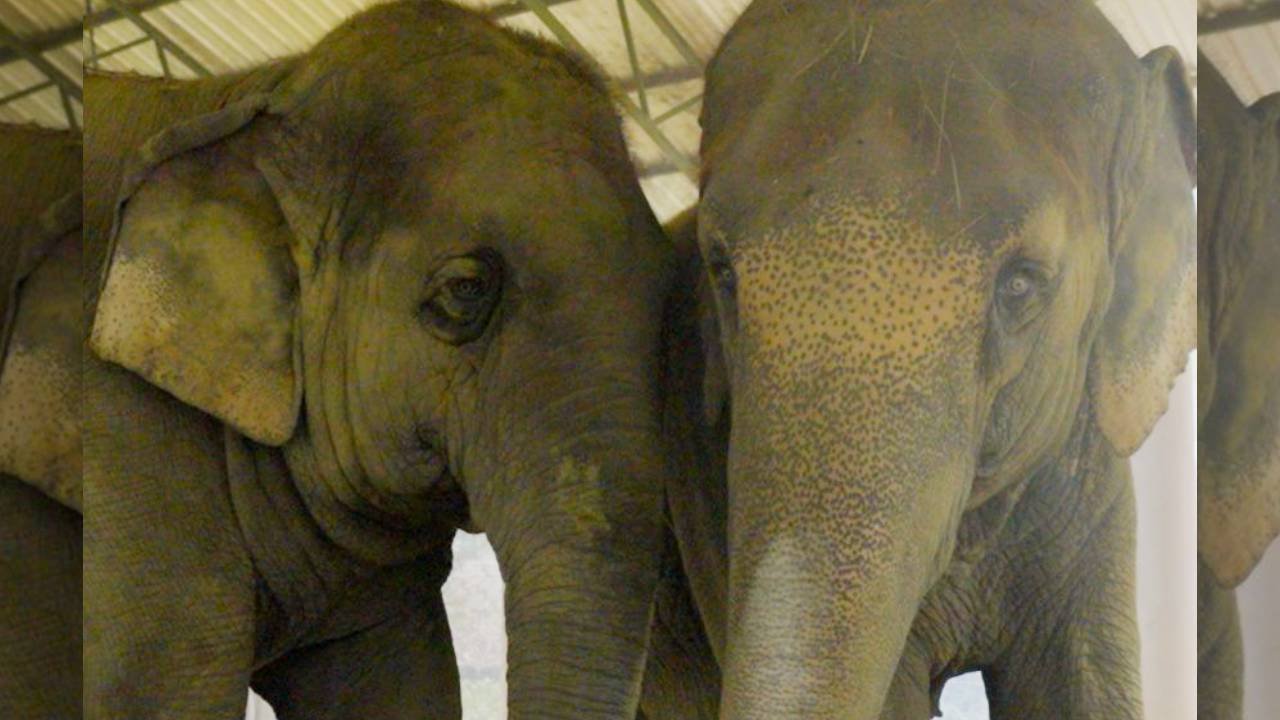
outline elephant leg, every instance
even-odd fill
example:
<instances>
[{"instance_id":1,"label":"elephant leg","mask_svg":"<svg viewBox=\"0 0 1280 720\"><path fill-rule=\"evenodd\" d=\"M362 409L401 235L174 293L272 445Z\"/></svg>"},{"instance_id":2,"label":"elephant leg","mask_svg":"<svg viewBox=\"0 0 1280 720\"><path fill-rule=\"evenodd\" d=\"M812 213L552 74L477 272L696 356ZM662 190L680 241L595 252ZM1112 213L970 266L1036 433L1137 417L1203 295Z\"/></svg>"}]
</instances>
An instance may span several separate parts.
<instances>
[{"instance_id":1,"label":"elephant leg","mask_svg":"<svg viewBox=\"0 0 1280 720\"><path fill-rule=\"evenodd\" d=\"M0 475L0 717L18 720L72 719L81 717L81 555L81 519L79 514L53 501L16 478Z\"/></svg>"},{"instance_id":2,"label":"elephant leg","mask_svg":"<svg viewBox=\"0 0 1280 720\"><path fill-rule=\"evenodd\" d=\"M255 585L253 568L231 505L225 474L225 454L221 424L120 370L86 359L84 435L84 496L85 714L93 720L181 718L188 720L224 720L243 714L255 648Z\"/></svg>"},{"instance_id":3,"label":"elephant leg","mask_svg":"<svg viewBox=\"0 0 1280 720\"><path fill-rule=\"evenodd\" d=\"M252 687L270 703L280 720L338 720L357 717L372 720L445 720L462 718L458 671L445 608L438 590L430 600L358 632L293 651L254 673Z\"/></svg>"},{"instance_id":4,"label":"elephant leg","mask_svg":"<svg viewBox=\"0 0 1280 720\"><path fill-rule=\"evenodd\" d=\"M1075 528L1085 539L1048 578L1031 568L1023 570L1029 593L1024 596L1023 614L1006 631L1014 638L1006 652L984 672L992 720L1082 720L1105 717L1114 720L1143 720L1141 680L1134 573L1136 516L1131 482L1125 482L1108 505L1084 511L1086 516L1101 518L1095 526Z\"/></svg>"},{"instance_id":5,"label":"elephant leg","mask_svg":"<svg viewBox=\"0 0 1280 720\"><path fill-rule=\"evenodd\" d=\"M1198 606L1198 720L1239 720L1242 716L1243 690L1243 662L1241 634L1235 592L1218 586L1208 571L1202 566L1199 571Z\"/></svg>"},{"instance_id":6,"label":"elephant leg","mask_svg":"<svg viewBox=\"0 0 1280 720\"><path fill-rule=\"evenodd\" d=\"M655 609L640 705L640 716L649 720L715 720L719 719L720 672L683 573L670 568L660 584L655 599Z\"/></svg>"}]
</instances>

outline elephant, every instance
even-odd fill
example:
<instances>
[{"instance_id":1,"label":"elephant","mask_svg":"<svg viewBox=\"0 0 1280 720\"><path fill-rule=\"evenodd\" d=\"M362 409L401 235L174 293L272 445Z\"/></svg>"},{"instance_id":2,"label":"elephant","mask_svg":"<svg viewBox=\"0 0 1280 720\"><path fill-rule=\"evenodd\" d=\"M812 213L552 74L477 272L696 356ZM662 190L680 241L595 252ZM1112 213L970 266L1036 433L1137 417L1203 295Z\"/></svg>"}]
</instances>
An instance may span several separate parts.
<instances>
[{"instance_id":1,"label":"elephant","mask_svg":"<svg viewBox=\"0 0 1280 720\"><path fill-rule=\"evenodd\" d=\"M80 717L81 660L81 545L79 428L80 246L80 197L81 142L77 134L32 126L0 125L0 168L8 181L0 192L0 715L17 720Z\"/></svg>"},{"instance_id":2,"label":"elephant","mask_svg":"<svg viewBox=\"0 0 1280 720\"><path fill-rule=\"evenodd\" d=\"M710 653L721 672L720 718L921 718L935 712L944 681L966 671L982 671L993 718L1142 718L1135 599L1134 497L1128 459L1166 408L1168 391L1195 344L1195 104L1177 52L1162 47L1138 59L1094 4L1083 0L962 0L944 3L755 0L732 27L708 66L702 116L701 193L692 230L705 268L706 300L686 303L715 317L713 323L685 322L686 344L702 346L701 378L686 382L689 411L705 425L692 444L704 470L673 478L668 503L688 592L705 636L691 642L676 619L665 623L654 645ZM681 616L679 594L672 591L667 612Z\"/></svg>"},{"instance_id":3,"label":"elephant","mask_svg":"<svg viewBox=\"0 0 1280 720\"><path fill-rule=\"evenodd\" d=\"M1198 496L1199 612L1198 717L1207 720L1242 718L1243 658L1234 590L1250 573L1280 529L1280 324L1280 291L1273 279L1280 266L1280 243L1275 243L1275 229L1280 220L1280 94L1267 97L1246 109L1210 61L1199 58L1199 139L1198 290Z\"/></svg>"},{"instance_id":4,"label":"elephant","mask_svg":"<svg viewBox=\"0 0 1280 720\"><path fill-rule=\"evenodd\" d=\"M587 63L548 43L501 28L479 14L444 2L421 0L383 4L354 16L305 53L233 75L181 81L92 73L86 77L86 250L88 259L84 434L86 713L89 718L227 718L240 713L249 686L265 696L281 718L458 718L458 677L440 594L456 529L487 532L504 578L511 718L633 718L636 713L654 593L664 546L662 500L667 469L658 360L663 304L674 269L673 254L640 190L606 86Z\"/></svg>"}]
</instances>

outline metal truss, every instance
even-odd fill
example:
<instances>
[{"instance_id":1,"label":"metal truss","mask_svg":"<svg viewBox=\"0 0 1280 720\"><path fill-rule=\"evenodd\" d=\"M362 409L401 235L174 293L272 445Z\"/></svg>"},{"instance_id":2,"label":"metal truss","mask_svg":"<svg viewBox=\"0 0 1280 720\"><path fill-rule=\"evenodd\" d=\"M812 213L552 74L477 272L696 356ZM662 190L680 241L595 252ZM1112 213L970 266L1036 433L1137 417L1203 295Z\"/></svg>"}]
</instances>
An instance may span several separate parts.
<instances>
[{"instance_id":1,"label":"metal truss","mask_svg":"<svg viewBox=\"0 0 1280 720\"><path fill-rule=\"evenodd\" d=\"M679 172L695 180L697 169L695 160L679 150L661 128L662 123L696 106L702 96L694 96L655 116L651 111L648 95L650 89L700 78L702 64L689 43L652 0L616 0L631 61L632 74L630 78L611 81L614 98L624 112L660 149L668 161L640 169L642 177ZM143 17L143 13L177 3L183 0L148 0L127 4L122 0L98 0L108 7L95 13L92 0L86 0L89 55L85 64L96 68L100 59L149 42L154 43L160 64L166 76L171 76L169 56L174 56L199 76L208 76L211 72L171 38ZM627 10L628 1L635 3L645 12L686 61L686 66L662 71L646 76L639 66L637 47ZM589 52L551 13L550 8L579 0L510 0L488 7L487 14L497 21L531 12L564 45L589 57ZM122 18L129 20L144 33L143 37L115 48L98 49L93 28ZM630 97L632 93L638 94L639 104Z\"/></svg>"},{"instance_id":2,"label":"metal truss","mask_svg":"<svg viewBox=\"0 0 1280 720\"><path fill-rule=\"evenodd\" d=\"M82 104L82 89L80 84L46 59L41 52L6 26L0 25L0 46L8 49L9 53L0 63L22 61L29 64L45 76L46 80L0 98L0 107L42 91L52 88L57 88L68 126L77 130L79 125L75 112L75 104Z\"/></svg>"},{"instance_id":3,"label":"metal truss","mask_svg":"<svg viewBox=\"0 0 1280 720\"><path fill-rule=\"evenodd\" d=\"M656 116L652 114L647 91L655 87L695 79L701 76L702 64L691 45L652 0L631 0L645 12L664 36L683 57L688 66L646 77L640 67L636 42L628 10L628 0L616 0L632 74L629 80L622 81L612 80L610 84L615 100L624 112L657 146L668 162L640 169L642 177L679 172L697 183L697 161L678 149L660 126L671 118L696 106L702 99L701 93L689 98ZM582 44L550 11L551 0L519 0L564 46L585 56L592 56ZM638 97L638 102L630 97L633 91Z\"/></svg>"},{"instance_id":4,"label":"metal truss","mask_svg":"<svg viewBox=\"0 0 1280 720\"><path fill-rule=\"evenodd\" d=\"M137 5L130 5L120 0L103 0L111 14L93 12L93 0L86 0L86 27L89 49L86 66L97 68L102 58L148 42L153 44L164 75L168 78L173 77L169 59L171 54L198 76L207 77L213 74L210 70L165 33L143 17L142 12L180 1L176 0L155 0ZM94 29L100 25L121 18L126 19L144 33L142 38L105 51L98 51Z\"/></svg>"},{"instance_id":5,"label":"metal truss","mask_svg":"<svg viewBox=\"0 0 1280 720\"><path fill-rule=\"evenodd\" d=\"M1280 0L1250 0L1241 6L1211 14L1201 15L1198 19L1197 35L1204 35L1251 27L1275 21L1280 21Z\"/></svg>"},{"instance_id":6,"label":"metal truss","mask_svg":"<svg viewBox=\"0 0 1280 720\"><path fill-rule=\"evenodd\" d=\"M143 14L184 0L85 0L85 24L58 29L23 40L0 26L0 64L26 60L48 78L44 82L0 98L0 106L56 86L62 98L69 125L77 125L71 102L81 102L81 86L43 58L43 53L78 42L87 41L86 67L97 68L101 59L147 44L153 45L165 77L172 77L171 58L175 58L198 76L210 76L212 72L179 43L145 18ZM678 149L661 127L670 119L697 106L702 95L695 95L656 115L650 106L650 92L656 88L701 78L702 63L687 40L652 0L616 0L631 68L631 77L610 80L612 94L625 115L655 143L667 160L640 170L643 177L678 172L696 180L696 160ZM628 6L640 8L684 59L685 65L645 74L640 67L638 47ZM499 21L531 12L564 46L590 57L584 46L551 12L551 7L581 0L507 0L489 7L486 14ZM109 48L99 47L94 29L119 20L126 20L143 32L140 38Z\"/></svg>"}]
</instances>

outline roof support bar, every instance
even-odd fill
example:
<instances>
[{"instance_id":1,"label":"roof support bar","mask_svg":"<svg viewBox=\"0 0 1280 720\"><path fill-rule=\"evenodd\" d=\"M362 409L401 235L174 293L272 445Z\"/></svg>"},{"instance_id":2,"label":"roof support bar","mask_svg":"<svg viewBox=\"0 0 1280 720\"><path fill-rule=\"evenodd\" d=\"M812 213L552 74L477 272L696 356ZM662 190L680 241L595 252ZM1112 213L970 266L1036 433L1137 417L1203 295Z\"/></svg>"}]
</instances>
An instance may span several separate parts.
<instances>
[{"instance_id":1,"label":"roof support bar","mask_svg":"<svg viewBox=\"0 0 1280 720\"><path fill-rule=\"evenodd\" d=\"M530 12L530 10L524 3L519 0L511 0L488 8L484 11L486 15L496 20L503 19L523 14ZM577 0L544 0L545 4L549 7L575 1Z\"/></svg>"},{"instance_id":2,"label":"roof support bar","mask_svg":"<svg viewBox=\"0 0 1280 720\"><path fill-rule=\"evenodd\" d=\"M0 98L0 106L2 106L21 99L28 96L55 86L52 81L47 80L40 83L6 95Z\"/></svg>"},{"instance_id":3,"label":"roof support bar","mask_svg":"<svg viewBox=\"0 0 1280 720\"><path fill-rule=\"evenodd\" d=\"M86 14L83 24L79 23L34 35L26 42L34 52L43 53L74 43L80 43L85 29L100 26L119 19L121 15L113 7ZM136 12L141 13L173 3L180 0L137 0L128 6ZM17 55L7 48L0 46L0 65L16 59Z\"/></svg>"},{"instance_id":4,"label":"roof support bar","mask_svg":"<svg viewBox=\"0 0 1280 720\"><path fill-rule=\"evenodd\" d=\"M610 85L614 99L621 107L624 113L635 122L677 168L692 180L697 181L697 167L693 161L677 149L647 113L643 112L631 99L628 94L611 81ZM521 0L553 34L565 46L584 57L592 56L569 30L552 14L545 0Z\"/></svg>"},{"instance_id":5,"label":"roof support bar","mask_svg":"<svg viewBox=\"0 0 1280 720\"><path fill-rule=\"evenodd\" d=\"M654 118L654 122L660 124L680 113L693 107L703 100L703 94L699 93L681 102Z\"/></svg>"},{"instance_id":6,"label":"roof support bar","mask_svg":"<svg viewBox=\"0 0 1280 720\"><path fill-rule=\"evenodd\" d=\"M30 48L15 34L6 27L0 25L0 44L8 46L23 60L27 61L59 87L60 91L78 101L82 101L82 92L79 85L41 55Z\"/></svg>"},{"instance_id":7,"label":"roof support bar","mask_svg":"<svg viewBox=\"0 0 1280 720\"><path fill-rule=\"evenodd\" d=\"M42 54L31 49L26 43L7 27L0 25L0 44L8 47L22 60L26 61L45 76L51 85L57 87L67 123L72 129L78 129L79 126L72 100L83 103L83 94L79 84L46 59Z\"/></svg>"},{"instance_id":8,"label":"roof support bar","mask_svg":"<svg viewBox=\"0 0 1280 720\"><path fill-rule=\"evenodd\" d=\"M118 46L102 51L93 53L86 64L96 68L97 61L131 49L146 44L153 42L150 37L143 35L143 36Z\"/></svg>"},{"instance_id":9,"label":"roof support bar","mask_svg":"<svg viewBox=\"0 0 1280 720\"><path fill-rule=\"evenodd\" d=\"M1197 31L1199 35L1205 35L1249 27L1280 20L1280 1L1272 0L1254 0L1242 6L1210 15L1204 15L1199 18Z\"/></svg>"},{"instance_id":10,"label":"roof support bar","mask_svg":"<svg viewBox=\"0 0 1280 720\"><path fill-rule=\"evenodd\" d=\"M197 74L203 76L209 76L213 74L202 64L156 27L148 21L135 9L126 5L120 0L104 0L108 5L116 10L148 35L156 44L158 48L171 53Z\"/></svg>"},{"instance_id":11,"label":"roof support bar","mask_svg":"<svg viewBox=\"0 0 1280 720\"><path fill-rule=\"evenodd\" d=\"M702 71L700 67L681 66L656 71L638 78L629 78L620 80L619 85L625 92L636 92L641 84L647 89L651 90L655 88L701 79Z\"/></svg>"},{"instance_id":12,"label":"roof support bar","mask_svg":"<svg viewBox=\"0 0 1280 720\"><path fill-rule=\"evenodd\" d=\"M651 18L663 34L681 54L689 65L695 67L702 67L703 62L694 51L691 45L671 22L653 0L635 0Z\"/></svg>"},{"instance_id":13,"label":"roof support bar","mask_svg":"<svg viewBox=\"0 0 1280 720\"><path fill-rule=\"evenodd\" d=\"M643 75L640 68L637 49L626 7L626 0L617 0L617 5L632 73L632 81L636 84L641 110L646 114L650 114L646 87Z\"/></svg>"}]
</instances>

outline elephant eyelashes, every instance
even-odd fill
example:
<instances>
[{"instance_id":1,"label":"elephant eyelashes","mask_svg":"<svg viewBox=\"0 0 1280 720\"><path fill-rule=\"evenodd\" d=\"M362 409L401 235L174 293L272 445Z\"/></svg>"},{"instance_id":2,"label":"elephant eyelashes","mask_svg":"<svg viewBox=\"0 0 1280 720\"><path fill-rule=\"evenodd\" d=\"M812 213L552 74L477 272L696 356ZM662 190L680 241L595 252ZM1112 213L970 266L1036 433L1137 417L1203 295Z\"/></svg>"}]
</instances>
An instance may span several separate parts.
<instances>
[{"instance_id":1,"label":"elephant eyelashes","mask_svg":"<svg viewBox=\"0 0 1280 720\"><path fill-rule=\"evenodd\" d=\"M442 340L454 345L460 345L477 339L484 333L501 293L501 273L499 261L489 252L450 259L433 277L427 286L427 298L420 304L419 315L432 333Z\"/></svg>"},{"instance_id":2,"label":"elephant eyelashes","mask_svg":"<svg viewBox=\"0 0 1280 720\"><path fill-rule=\"evenodd\" d=\"M997 280L995 304L996 310L1001 326L1008 331L1017 331L1037 317L1045 306L1044 300L1049 284L1049 280L1045 273L1035 264L1022 260L1008 263L1001 271Z\"/></svg>"}]
</instances>

